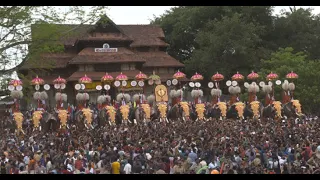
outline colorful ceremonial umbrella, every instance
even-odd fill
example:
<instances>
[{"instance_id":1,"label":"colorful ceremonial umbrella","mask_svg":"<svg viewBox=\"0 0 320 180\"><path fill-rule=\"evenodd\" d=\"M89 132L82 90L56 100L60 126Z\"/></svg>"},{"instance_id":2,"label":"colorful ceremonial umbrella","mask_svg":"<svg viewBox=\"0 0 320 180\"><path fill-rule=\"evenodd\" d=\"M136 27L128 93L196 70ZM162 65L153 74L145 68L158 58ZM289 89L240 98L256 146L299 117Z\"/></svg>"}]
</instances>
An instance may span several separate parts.
<instances>
[{"instance_id":1,"label":"colorful ceremonial umbrella","mask_svg":"<svg viewBox=\"0 0 320 180\"><path fill-rule=\"evenodd\" d=\"M85 84L93 82L92 81L92 79L88 77L87 77L86 73L85 76L80 78L79 81L79 83Z\"/></svg>"},{"instance_id":2,"label":"colorful ceremonial umbrella","mask_svg":"<svg viewBox=\"0 0 320 180\"><path fill-rule=\"evenodd\" d=\"M138 73L135 77L135 79L139 81L143 81L147 79L148 78L146 74L145 74L140 71L139 74Z\"/></svg>"},{"instance_id":3,"label":"colorful ceremonial umbrella","mask_svg":"<svg viewBox=\"0 0 320 180\"><path fill-rule=\"evenodd\" d=\"M225 78L224 77L221 73L220 75L217 71L217 73L213 75L211 79L213 80L211 81L218 81L216 82L221 81Z\"/></svg>"},{"instance_id":4,"label":"colorful ceremonial umbrella","mask_svg":"<svg viewBox=\"0 0 320 180\"><path fill-rule=\"evenodd\" d=\"M200 74L196 73L191 77L191 81L199 81L203 80L203 76Z\"/></svg>"},{"instance_id":5,"label":"colorful ceremonial umbrella","mask_svg":"<svg viewBox=\"0 0 320 180\"><path fill-rule=\"evenodd\" d=\"M247 79L252 80L253 80L253 81L258 79L259 77L259 75L253 71L247 76Z\"/></svg>"},{"instance_id":6,"label":"colorful ceremonial umbrella","mask_svg":"<svg viewBox=\"0 0 320 180\"><path fill-rule=\"evenodd\" d=\"M116 78L116 80L120 81L124 81L128 80L128 77L124 74L121 72Z\"/></svg>"},{"instance_id":7,"label":"colorful ceremonial umbrella","mask_svg":"<svg viewBox=\"0 0 320 180\"><path fill-rule=\"evenodd\" d=\"M152 79L154 81L160 80L160 76L156 75L154 70L153 73L153 74L148 77L148 79Z\"/></svg>"},{"instance_id":8,"label":"colorful ceremonial umbrella","mask_svg":"<svg viewBox=\"0 0 320 180\"><path fill-rule=\"evenodd\" d=\"M286 75L286 78L289 79L293 80L298 78L298 74L297 74L292 71Z\"/></svg>"},{"instance_id":9,"label":"colorful ceremonial umbrella","mask_svg":"<svg viewBox=\"0 0 320 180\"><path fill-rule=\"evenodd\" d=\"M32 85L43 85L44 84L44 80L43 79L38 77L38 76L37 74L36 78L34 78L31 82Z\"/></svg>"},{"instance_id":10,"label":"colorful ceremonial umbrella","mask_svg":"<svg viewBox=\"0 0 320 180\"><path fill-rule=\"evenodd\" d=\"M174 79L178 79L178 80L183 78L187 76L186 75L178 70L178 72L176 72L173 76Z\"/></svg>"},{"instance_id":11,"label":"colorful ceremonial umbrella","mask_svg":"<svg viewBox=\"0 0 320 180\"><path fill-rule=\"evenodd\" d=\"M272 81L278 79L278 75L272 72L271 73L267 75L266 79L269 81Z\"/></svg>"},{"instance_id":12,"label":"colorful ceremonial umbrella","mask_svg":"<svg viewBox=\"0 0 320 180\"><path fill-rule=\"evenodd\" d=\"M11 80L9 83L9 85L11 85L15 87L19 85L22 85L23 84L21 80Z\"/></svg>"},{"instance_id":13,"label":"colorful ceremonial umbrella","mask_svg":"<svg viewBox=\"0 0 320 180\"><path fill-rule=\"evenodd\" d=\"M232 76L232 80L237 81L242 81L244 78L244 76L238 72Z\"/></svg>"},{"instance_id":14,"label":"colorful ceremonial umbrella","mask_svg":"<svg viewBox=\"0 0 320 180\"><path fill-rule=\"evenodd\" d=\"M114 79L112 76L107 73L101 78L101 82L112 82Z\"/></svg>"},{"instance_id":15,"label":"colorful ceremonial umbrella","mask_svg":"<svg viewBox=\"0 0 320 180\"><path fill-rule=\"evenodd\" d=\"M66 80L63 78L61 78L60 76L54 80L53 81L54 84L66 84Z\"/></svg>"}]
</instances>

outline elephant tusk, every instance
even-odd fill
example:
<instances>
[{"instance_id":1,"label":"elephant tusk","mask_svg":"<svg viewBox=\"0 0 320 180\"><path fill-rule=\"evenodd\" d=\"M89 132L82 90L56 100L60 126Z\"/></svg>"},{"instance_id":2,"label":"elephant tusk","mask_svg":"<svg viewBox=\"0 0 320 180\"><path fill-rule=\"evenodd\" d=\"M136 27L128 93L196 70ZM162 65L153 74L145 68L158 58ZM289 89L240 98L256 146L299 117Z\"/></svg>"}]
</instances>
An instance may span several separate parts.
<instances>
[{"instance_id":1,"label":"elephant tusk","mask_svg":"<svg viewBox=\"0 0 320 180\"><path fill-rule=\"evenodd\" d=\"M222 117L220 115L220 119L222 122Z\"/></svg>"},{"instance_id":2,"label":"elephant tusk","mask_svg":"<svg viewBox=\"0 0 320 180\"><path fill-rule=\"evenodd\" d=\"M127 121L130 123L133 123L128 119Z\"/></svg>"},{"instance_id":3,"label":"elephant tusk","mask_svg":"<svg viewBox=\"0 0 320 180\"><path fill-rule=\"evenodd\" d=\"M166 122L169 123L169 121L166 117Z\"/></svg>"},{"instance_id":4,"label":"elephant tusk","mask_svg":"<svg viewBox=\"0 0 320 180\"><path fill-rule=\"evenodd\" d=\"M66 123L66 127L69 129L68 123L67 125Z\"/></svg>"},{"instance_id":5,"label":"elephant tusk","mask_svg":"<svg viewBox=\"0 0 320 180\"><path fill-rule=\"evenodd\" d=\"M41 131L41 126L39 126L39 130Z\"/></svg>"},{"instance_id":6,"label":"elephant tusk","mask_svg":"<svg viewBox=\"0 0 320 180\"><path fill-rule=\"evenodd\" d=\"M111 126L111 122L109 121L108 121L110 126Z\"/></svg>"},{"instance_id":7,"label":"elephant tusk","mask_svg":"<svg viewBox=\"0 0 320 180\"><path fill-rule=\"evenodd\" d=\"M186 121L185 117L183 117L183 121Z\"/></svg>"},{"instance_id":8,"label":"elephant tusk","mask_svg":"<svg viewBox=\"0 0 320 180\"><path fill-rule=\"evenodd\" d=\"M85 123L85 127L88 129L87 125Z\"/></svg>"},{"instance_id":9,"label":"elephant tusk","mask_svg":"<svg viewBox=\"0 0 320 180\"><path fill-rule=\"evenodd\" d=\"M197 117L196 121L200 120L198 119Z\"/></svg>"},{"instance_id":10,"label":"elephant tusk","mask_svg":"<svg viewBox=\"0 0 320 180\"><path fill-rule=\"evenodd\" d=\"M134 124L137 124L137 122L135 118L134 120Z\"/></svg>"},{"instance_id":11,"label":"elephant tusk","mask_svg":"<svg viewBox=\"0 0 320 180\"><path fill-rule=\"evenodd\" d=\"M160 122L162 122L162 118L160 118Z\"/></svg>"}]
</instances>

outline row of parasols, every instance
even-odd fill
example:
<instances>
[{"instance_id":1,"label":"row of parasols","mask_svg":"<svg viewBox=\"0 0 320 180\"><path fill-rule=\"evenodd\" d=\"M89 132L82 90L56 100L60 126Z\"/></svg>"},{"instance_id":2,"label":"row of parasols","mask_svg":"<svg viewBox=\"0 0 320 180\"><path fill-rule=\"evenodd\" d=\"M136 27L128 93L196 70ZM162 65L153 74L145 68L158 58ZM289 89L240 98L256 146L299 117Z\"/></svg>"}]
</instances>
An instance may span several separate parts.
<instances>
[{"instance_id":1,"label":"row of parasols","mask_svg":"<svg viewBox=\"0 0 320 180\"><path fill-rule=\"evenodd\" d=\"M149 79L149 80L157 82L157 84L161 84L160 77L153 72L153 74L148 77L147 75L141 72L135 76L135 79L139 81L143 81ZM128 77L124 74L122 72L115 78L113 78L110 74L106 73L101 79L101 82L105 82L106 83L114 81L114 80L119 81L127 81ZM22 84L23 84L21 80L13 80L8 84L12 87L8 88L11 89L17 86L17 90L22 90ZM53 84L56 85L65 85L67 81L59 76L59 77L54 80L53 79ZM37 77L32 80L31 83L33 85L42 85L45 83L43 79L37 76ZM224 78L224 76L218 72L211 77L212 81L222 81ZM232 76L232 80L236 81L240 81L244 80L244 76L238 72ZM85 75L86 76L79 78L79 83L83 83L84 84L93 82L91 78ZM198 73L196 73L191 77L191 81L200 81L204 79L202 75ZM278 79L278 75L275 73L271 72L271 73L267 75L266 80L270 81ZM173 75L173 78L178 80L182 78L185 78L186 76L183 72L179 71ZM247 77L247 79L252 80L256 80L259 78L259 74L254 72L251 72ZM293 72L291 72L286 75L287 80L288 79L297 79L298 75Z\"/></svg>"},{"instance_id":2,"label":"row of parasols","mask_svg":"<svg viewBox=\"0 0 320 180\"><path fill-rule=\"evenodd\" d=\"M211 79L213 81L222 81L224 78L225 77L221 74L217 72L217 73L212 76ZM233 75L231 79L234 81L240 81L244 80L244 76L238 72L237 73ZM269 81L277 80L279 76L275 73L272 72L266 76L266 79ZM247 77L248 80L256 80L259 78L259 74L252 71ZM198 81L203 80L203 76L200 74L197 73L191 77L191 81ZM292 71L286 75L286 78L289 79L297 79L298 77L298 75Z\"/></svg>"}]
</instances>

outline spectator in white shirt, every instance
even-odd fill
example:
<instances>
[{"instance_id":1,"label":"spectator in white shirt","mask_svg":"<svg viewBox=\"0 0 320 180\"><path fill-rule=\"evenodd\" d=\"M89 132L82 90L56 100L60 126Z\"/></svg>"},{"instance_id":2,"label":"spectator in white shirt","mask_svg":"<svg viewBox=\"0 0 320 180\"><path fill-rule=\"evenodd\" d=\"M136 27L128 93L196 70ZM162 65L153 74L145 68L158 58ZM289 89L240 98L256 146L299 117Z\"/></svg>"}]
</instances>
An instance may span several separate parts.
<instances>
[{"instance_id":1,"label":"spectator in white shirt","mask_svg":"<svg viewBox=\"0 0 320 180\"><path fill-rule=\"evenodd\" d=\"M130 163L128 162L127 162L124 167L124 170L125 174L131 174L131 169L132 167Z\"/></svg>"}]
</instances>

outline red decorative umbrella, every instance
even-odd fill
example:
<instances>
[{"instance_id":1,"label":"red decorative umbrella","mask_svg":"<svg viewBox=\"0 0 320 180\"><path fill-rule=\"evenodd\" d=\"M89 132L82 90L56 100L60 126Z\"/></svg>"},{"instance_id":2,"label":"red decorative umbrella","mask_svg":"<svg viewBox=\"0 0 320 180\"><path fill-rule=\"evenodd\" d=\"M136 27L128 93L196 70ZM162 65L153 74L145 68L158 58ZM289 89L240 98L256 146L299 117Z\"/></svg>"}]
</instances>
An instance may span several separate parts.
<instances>
[{"instance_id":1,"label":"red decorative umbrella","mask_svg":"<svg viewBox=\"0 0 320 180\"><path fill-rule=\"evenodd\" d=\"M87 83L91 83L92 81L92 79L91 78L87 77L86 73L85 76L80 78L79 81L79 83L86 84Z\"/></svg>"},{"instance_id":2,"label":"red decorative umbrella","mask_svg":"<svg viewBox=\"0 0 320 180\"><path fill-rule=\"evenodd\" d=\"M101 82L112 82L114 79L112 76L107 73L101 78Z\"/></svg>"},{"instance_id":3,"label":"red decorative umbrella","mask_svg":"<svg viewBox=\"0 0 320 180\"><path fill-rule=\"evenodd\" d=\"M224 77L221 73L220 75L217 71L217 73L213 75L211 79L214 81L221 81L225 78Z\"/></svg>"},{"instance_id":4,"label":"red decorative umbrella","mask_svg":"<svg viewBox=\"0 0 320 180\"><path fill-rule=\"evenodd\" d=\"M185 77L186 75L178 70L178 72L176 72L173 76L174 79L180 79Z\"/></svg>"},{"instance_id":5,"label":"red decorative umbrella","mask_svg":"<svg viewBox=\"0 0 320 180\"><path fill-rule=\"evenodd\" d=\"M203 80L203 76L201 74L195 73L191 78L192 81L199 81Z\"/></svg>"},{"instance_id":6,"label":"red decorative umbrella","mask_svg":"<svg viewBox=\"0 0 320 180\"><path fill-rule=\"evenodd\" d=\"M66 84L66 80L63 78L61 78L60 76L54 80L53 83L56 84Z\"/></svg>"},{"instance_id":7,"label":"red decorative umbrella","mask_svg":"<svg viewBox=\"0 0 320 180\"><path fill-rule=\"evenodd\" d=\"M9 85L13 85L15 87L19 85L22 85L23 84L21 80L11 80L9 84Z\"/></svg>"},{"instance_id":8,"label":"red decorative umbrella","mask_svg":"<svg viewBox=\"0 0 320 180\"><path fill-rule=\"evenodd\" d=\"M242 81L244 78L244 76L238 72L232 76L232 80L237 81Z\"/></svg>"},{"instance_id":9,"label":"red decorative umbrella","mask_svg":"<svg viewBox=\"0 0 320 180\"><path fill-rule=\"evenodd\" d=\"M148 78L146 74L145 74L140 71L139 74L138 73L135 77L135 79L139 81L144 80L146 80Z\"/></svg>"},{"instance_id":10,"label":"red decorative umbrella","mask_svg":"<svg viewBox=\"0 0 320 180\"><path fill-rule=\"evenodd\" d=\"M43 85L44 84L44 80L43 79L38 77L38 76L37 74L36 78L34 78L31 82L32 85Z\"/></svg>"},{"instance_id":11,"label":"red decorative umbrella","mask_svg":"<svg viewBox=\"0 0 320 180\"><path fill-rule=\"evenodd\" d=\"M269 81L275 80L278 79L278 75L272 72L271 73L267 75L266 79Z\"/></svg>"},{"instance_id":12,"label":"red decorative umbrella","mask_svg":"<svg viewBox=\"0 0 320 180\"><path fill-rule=\"evenodd\" d=\"M298 78L298 75L292 71L290 72L292 73L288 73L286 76L287 79L293 79L291 80L296 79Z\"/></svg>"},{"instance_id":13,"label":"red decorative umbrella","mask_svg":"<svg viewBox=\"0 0 320 180\"><path fill-rule=\"evenodd\" d=\"M259 75L253 71L247 76L247 79L251 80L255 80L259 78Z\"/></svg>"},{"instance_id":14,"label":"red decorative umbrella","mask_svg":"<svg viewBox=\"0 0 320 180\"><path fill-rule=\"evenodd\" d=\"M121 72L116 78L116 80L123 81L129 80L128 79L128 77Z\"/></svg>"}]
</instances>

